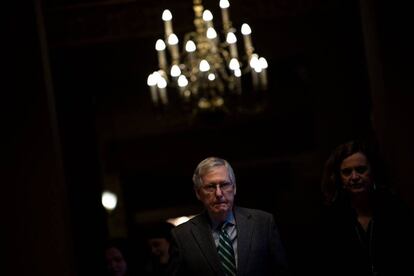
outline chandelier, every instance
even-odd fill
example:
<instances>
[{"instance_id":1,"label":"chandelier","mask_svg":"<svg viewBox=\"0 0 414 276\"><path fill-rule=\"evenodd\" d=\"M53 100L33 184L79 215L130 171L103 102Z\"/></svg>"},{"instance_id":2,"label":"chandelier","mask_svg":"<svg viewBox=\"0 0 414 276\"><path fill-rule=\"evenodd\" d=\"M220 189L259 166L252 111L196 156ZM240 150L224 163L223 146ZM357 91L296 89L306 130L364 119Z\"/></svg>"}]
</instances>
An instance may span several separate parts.
<instances>
[{"instance_id":1,"label":"chandelier","mask_svg":"<svg viewBox=\"0 0 414 276\"><path fill-rule=\"evenodd\" d=\"M193 0L194 20L195 31L184 34L182 44L173 30L171 11L167 9L163 11L162 16L164 23L164 38L156 40L155 47L158 54L158 69L150 74L147 79L152 102L157 110L167 110L169 106L178 104L184 110L190 111L194 114L215 113L227 113L248 111L258 112L263 110L263 99L268 87L267 72L268 65L266 59L255 52L251 37L251 28L247 23L243 23L240 28L241 34L240 36L230 20L229 11L230 4L228 0L220 0L222 30L217 34L213 21L213 15L210 10L204 8L201 0ZM243 37L243 45L238 45L238 36Z\"/></svg>"}]
</instances>

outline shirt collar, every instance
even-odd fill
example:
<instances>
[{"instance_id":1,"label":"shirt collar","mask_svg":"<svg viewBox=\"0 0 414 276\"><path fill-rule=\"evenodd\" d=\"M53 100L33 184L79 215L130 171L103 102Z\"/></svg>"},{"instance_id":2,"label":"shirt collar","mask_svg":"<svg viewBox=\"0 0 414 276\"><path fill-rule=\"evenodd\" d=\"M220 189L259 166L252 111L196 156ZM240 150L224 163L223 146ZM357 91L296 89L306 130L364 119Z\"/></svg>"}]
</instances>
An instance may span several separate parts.
<instances>
[{"instance_id":1,"label":"shirt collar","mask_svg":"<svg viewBox=\"0 0 414 276\"><path fill-rule=\"evenodd\" d=\"M235 225L235 220L233 212L230 212L228 216L227 217L224 222L221 222L215 221L210 218L212 229L217 229L217 228L225 223L226 223L232 226Z\"/></svg>"}]
</instances>

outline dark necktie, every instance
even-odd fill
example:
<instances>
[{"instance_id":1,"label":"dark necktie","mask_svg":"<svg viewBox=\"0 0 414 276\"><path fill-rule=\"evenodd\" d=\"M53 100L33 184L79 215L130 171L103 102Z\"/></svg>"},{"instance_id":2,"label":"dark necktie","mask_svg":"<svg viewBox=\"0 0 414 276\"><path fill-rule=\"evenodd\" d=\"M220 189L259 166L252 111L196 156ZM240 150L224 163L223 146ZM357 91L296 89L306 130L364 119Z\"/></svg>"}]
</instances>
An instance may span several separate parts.
<instances>
[{"instance_id":1,"label":"dark necktie","mask_svg":"<svg viewBox=\"0 0 414 276\"><path fill-rule=\"evenodd\" d=\"M234 253L231 240L226 230L226 228L228 224L224 223L220 230L219 237L219 241L217 249L218 251L218 255L225 275L232 275L230 276L236 275L236 266Z\"/></svg>"}]
</instances>

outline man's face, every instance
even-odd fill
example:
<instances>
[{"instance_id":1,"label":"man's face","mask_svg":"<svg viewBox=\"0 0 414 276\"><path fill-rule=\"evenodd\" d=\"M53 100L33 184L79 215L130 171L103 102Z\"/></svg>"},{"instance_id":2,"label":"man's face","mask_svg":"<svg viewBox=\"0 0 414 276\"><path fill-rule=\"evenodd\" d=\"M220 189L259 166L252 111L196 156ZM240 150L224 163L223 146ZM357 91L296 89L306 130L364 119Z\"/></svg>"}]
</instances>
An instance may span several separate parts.
<instances>
[{"instance_id":1,"label":"man's face","mask_svg":"<svg viewBox=\"0 0 414 276\"><path fill-rule=\"evenodd\" d=\"M219 166L212 169L212 170L202 177L202 185L196 190L196 194L197 198L201 201L209 213L212 217L220 220L225 219L228 214L232 210L234 201L234 197L236 193L236 187L234 183L231 183L227 170L225 166Z\"/></svg>"},{"instance_id":2,"label":"man's face","mask_svg":"<svg viewBox=\"0 0 414 276\"><path fill-rule=\"evenodd\" d=\"M343 187L345 190L351 193L358 193L367 192L373 184L371 173L371 169L367 159L365 155L359 152L351 155L342 161L340 168L340 174Z\"/></svg>"}]
</instances>

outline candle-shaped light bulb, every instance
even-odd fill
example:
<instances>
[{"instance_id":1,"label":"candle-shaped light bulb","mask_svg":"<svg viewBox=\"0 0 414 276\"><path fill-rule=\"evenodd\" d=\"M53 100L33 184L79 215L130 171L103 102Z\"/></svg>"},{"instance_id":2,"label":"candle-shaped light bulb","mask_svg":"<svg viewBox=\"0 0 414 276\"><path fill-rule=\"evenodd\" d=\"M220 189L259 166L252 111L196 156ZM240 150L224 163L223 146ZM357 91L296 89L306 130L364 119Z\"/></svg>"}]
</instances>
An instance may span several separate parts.
<instances>
[{"instance_id":1,"label":"candle-shaped light bulb","mask_svg":"<svg viewBox=\"0 0 414 276\"><path fill-rule=\"evenodd\" d=\"M264 57L260 57L259 60L259 62L262 68L264 69L268 68L268 64L266 59Z\"/></svg>"},{"instance_id":2,"label":"candle-shaped light bulb","mask_svg":"<svg viewBox=\"0 0 414 276\"><path fill-rule=\"evenodd\" d=\"M155 105L156 104L158 103L157 86L157 78L154 74L150 74L147 79L147 84L150 88L150 92L152 101Z\"/></svg>"},{"instance_id":3,"label":"candle-shaped light bulb","mask_svg":"<svg viewBox=\"0 0 414 276\"><path fill-rule=\"evenodd\" d=\"M226 41L229 45L230 50L230 54L232 58L236 58L238 57L237 44L236 45L237 39L234 33L233 32L229 32L226 37Z\"/></svg>"},{"instance_id":4,"label":"candle-shaped light bulb","mask_svg":"<svg viewBox=\"0 0 414 276\"><path fill-rule=\"evenodd\" d=\"M180 75L178 79L178 83L179 87L183 87L182 88L187 86L188 85L188 81L186 77L184 75Z\"/></svg>"},{"instance_id":5,"label":"candle-shaped light bulb","mask_svg":"<svg viewBox=\"0 0 414 276\"><path fill-rule=\"evenodd\" d=\"M150 86L155 86L157 84L157 80L155 75L151 73L148 77L147 80L147 85Z\"/></svg>"},{"instance_id":6,"label":"candle-shaped light bulb","mask_svg":"<svg viewBox=\"0 0 414 276\"><path fill-rule=\"evenodd\" d=\"M206 28L213 27L213 16L210 10L207 9L203 11L202 18L205 23L206 27Z\"/></svg>"},{"instance_id":7,"label":"candle-shaped light bulb","mask_svg":"<svg viewBox=\"0 0 414 276\"><path fill-rule=\"evenodd\" d=\"M171 55L174 64L177 64L179 60L179 56L178 43L179 41L177 36L173 33L169 35L168 38L167 42L169 45Z\"/></svg>"},{"instance_id":8,"label":"candle-shaped light bulb","mask_svg":"<svg viewBox=\"0 0 414 276\"><path fill-rule=\"evenodd\" d=\"M233 44L237 42L237 39L234 33L233 32L229 32L226 37L226 42L229 44Z\"/></svg>"},{"instance_id":9,"label":"candle-shaped light bulb","mask_svg":"<svg viewBox=\"0 0 414 276\"><path fill-rule=\"evenodd\" d=\"M167 83L164 77L160 76L158 79L157 86L158 88L163 89L167 87Z\"/></svg>"},{"instance_id":10,"label":"candle-shaped light bulb","mask_svg":"<svg viewBox=\"0 0 414 276\"><path fill-rule=\"evenodd\" d=\"M158 71L154 71L153 74L152 74L156 82L157 84L158 82L158 81L161 76L161 75Z\"/></svg>"},{"instance_id":11,"label":"candle-shaped light bulb","mask_svg":"<svg viewBox=\"0 0 414 276\"><path fill-rule=\"evenodd\" d=\"M177 36L173 33L168 36L168 41L167 41L169 45L177 45L179 41Z\"/></svg>"},{"instance_id":12,"label":"candle-shaped light bulb","mask_svg":"<svg viewBox=\"0 0 414 276\"><path fill-rule=\"evenodd\" d=\"M218 52L217 51L217 33L213 27L209 27L207 30L206 35L209 40L210 38L211 46L211 51L214 53Z\"/></svg>"},{"instance_id":13,"label":"candle-shaped light bulb","mask_svg":"<svg viewBox=\"0 0 414 276\"><path fill-rule=\"evenodd\" d=\"M258 77L258 73L256 68L259 67L261 68L259 62L258 55L256 54L252 54L250 59L249 64L251 68L252 84L254 90L257 90L258 86L258 81L259 83Z\"/></svg>"},{"instance_id":14,"label":"candle-shaped light bulb","mask_svg":"<svg viewBox=\"0 0 414 276\"><path fill-rule=\"evenodd\" d=\"M252 54L254 49L253 48L251 40L251 29L249 25L245 23L243 23L241 28L241 32L243 35L245 49L246 53L249 58Z\"/></svg>"},{"instance_id":15,"label":"candle-shaped light bulb","mask_svg":"<svg viewBox=\"0 0 414 276\"><path fill-rule=\"evenodd\" d=\"M159 51L165 50L166 46L164 41L162 39L158 39L156 42L155 48L158 52Z\"/></svg>"},{"instance_id":16,"label":"candle-shaped light bulb","mask_svg":"<svg viewBox=\"0 0 414 276\"><path fill-rule=\"evenodd\" d=\"M168 104L168 100L166 92L167 83L164 77L160 76L158 79L157 83L157 87L158 87L160 93L160 97L162 104L166 105Z\"/></svg>"},{"instance_id":17,"label":"candle-shaped light bulb","mask_svg":"<svg viewBox=\"0 0 414 276\"><path fill-rule=\"evenodd\" d=\"M210 81L214 81L215 79L216 78L214 73L210 73L208 76L208 78Z\"/></svg>"},{"instance_id":18,"label":"candle-shaped light bulb","mask_svg":"<svg viewBox=\"0 0 414 276\"><path fill-rule=\"evenodd\" d=\"M260 63L258 62L254 68L253 68L256 73L260 73L264 70L263 69Z\"/></svg>"},{"instance_id":19,"label":"candle-shaped light bulb","mask_svg":"<svg viewBox=\"0 0 414 276\"><path fill-rule=\"evenodd\" d=\"M242 93L241 76L242 74L240 68L238 68L234 70L234 74L236 78L235 83L235 88L237 93L240 94Z\"/></svg>"},{"instance_id":20,"label":"candle-shaped light bulb","mask_svg":"<svg viewBox=\"0 0 414 276\"><path fill-rule=\"evenodd\" d=\"M219 5L221 9L222 15L222 20L225 33L226 32L231 28L230 23L228 9L230 5L229 1L227 0L220 0Z\"/></svg>"},{"instance_id":21,"label":"candle-shaped light bulb","mask_svg":"<svg viewBox=\"0 0 414 276\"><path fill-rule=\"evenodd\" d=\"M185 50L190 53L194 52L196 49L196 43L195 45L194 41L190 40L188 40L185 46Z\"/></svg>"},{"instance_id":22,"label":"candle-shaped light bulb","mask_svg":"<svg viewBox=\"0 0 414 276\"><path fill-rule=\"evenodd\" d=\"M199 65L199 70L202 72L206 72L210 70L210 66L208 62L206 62L208 61L204 59L202 60L201 61Z\"/></svg>"},{"instance_id":23,"label":"candle-shaped light bulb","mask_svg":"<svg viewBox=\"0 0 414 276\"><path fill-rule=\"evenodd\" d=\"M188 85L188 81L186 77L184 75L180 75L178 78L178 83L180 94L182 97L186 97L186 86Z\"/></svg>"},{"instance_id":24,"label":"candle-shaped light bulb","mask_svg":"<svg viewBox=\"0 0 414 276\"><path fill-rule=\"evenodd\" d=\"M228 0L220 0L219 4L220 8L229 8L230 4Z\"/></svg>"},{"instance_id":25,"label":"candle-shaped light bulb","mask_svg":"<svg viewBox=\"0 0 414 276\"><path fill-rule=\"evenodd\" d=\"M181 71L178 65L175 64L171 67L170 74L172 77L177 77L181 75Z\"/></svg>"},{"instance_id":26,"label":"candle-shaped light bulb","mask_svg":"<svg viewBox=\"0 0 414 276\"><path fill-rule=\"evenodd\" d=\"M162 20L165 21L171 21L172 19L172 15L170 11L170 10L167 9L163 11L162 16Z\"/></svg>"},{"instance_id":27,"label":"candle-shaped light bulb","mask_svg":"<svg viewBox=\"0 0 414 276\"><path fill-rule=\"evenodd\" d=\"M167 71L161 70L157 70L159 71L156 71L152 74L156 74L157 78L157 84L159 79L160 78L164 78L167 82L168 84L168 80Z\"/></svg>"},{"instance_id":28,"label":"candle-shaped light bulb","mask_svg":"<svg viewBox=\"0 0 414 276\"><path fill-rule=\"evenodd\" d=\"M268 64L265 58L261 57L259 59L260 68L261 66L262 70L259 76L260 76L260 80L262 89L265 90L267 89L268 83L267 76L267 72Z\"/></svg>"},{"instance_id":29,"label":"candle-shaped light bulb","mask_svg":"<svg viewBox=\"0 0 414 276\"><path fill-rule=\"evenodd\" d=\"M243 25L242 23L241 32L244 35L249 35L251 34L251 30L250 26L246 23L244 23Z\"/></svg>"},{"instance_id":30,"label":"candle-shaped light bulb","mask_svg":"<svg viewBox=\"0 0 414 276\"><path fill-rule=\"evenodd\" d=\"M163 11L162 16L162 20L164 21L165 35L167 37L173 32L172 27L172 16L171 12L167 9Z\"/></svg>"},{"instance_id":31,"label":"candle-shaped light bulb","mask_svg":"<svg viewBox=\"0 0 414 276\"><path fill-rule=\"evenodd\" d=\"M159 68L165 71L167 68L167 63L165 51L166 46L163 40L161 39L159 39L156 41L155 48L158 53L158 56Z\"/></svg>"},{"instance_id":32,"label":"candle-shaped light bulb","mask_svg":"<svg viewBox=\"0 0 414 276\"><path fill-rule=\"evenodd\" d=\"M102 193L101 202L102 204L105 209L109 212L113 211L116 207L118 202L118 198L116 194L108 190L106 190Z\"/></svg>"},{"instance_id":33,"label":"candle-shaped light bulb","mask_svg":"<svg viewBox=\"0 0 414 276\"><path fill-rule=\"evenodd\" d=\"M240 76L241 78L241 72L240 68L238 68L234 70L234 75L239 78Z\"/></svg>"},{"instance_id":34,"label":"candle-shaped light bulb","mask_svg":"<svg viewBox=\"0 0 414 276\"><path fill-rule=\"evenodd\" d=\"M238 60L236 58L232 58L229 63L229 67L231 70L235 70L240 69L240 65Z\"/></svg>"},{"instance_id":35,"label":"candle-shaped light bulb","mask_svg":"<svg viewBox=\"0 0 414 276\"><path fill-rule=\"evenodd\" d=\"M210 10L207 9L203 11L202 17L204 21L209 22L207 21L211 21L213 20L213 16Z\"/></svg>"},{"instance_id":36,"label":"candle-shaped light bulb","mask_svg":"<svg viewBox=\"0 0 414 276\"><path fill-rule=\"evenodd\" d=\"M253 54L251 57L250 61L249 62L251 68L254 68L258 66L259 65L259 61L258 56L257 54Z\"/></svg>"},{"instance_id":37,"label":"candle-shaped light bulb","mask_svg":"<svg viewBox=\"0 0 414 276\"><path fill-rule=\"evenodd\" d=\"M189 40L186 42L185 49L188 54L188 58L190 63L191 68L194 64L194 53L196 50L196 45L193 40Z\"/></svg>"},{"instance_id":38,"label":"candle-shaped light bulb","mask_svg":"<svg viewBox=\"0 0 414 276\"><path fill-rule=\"evenodd\" d=\"M207 38L211 39L215 39L217 37L217 33L213 27L209 27L207 30L207 33L206 34Z\"/></svg>"}]
</instances>

